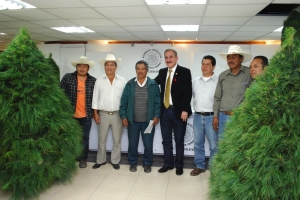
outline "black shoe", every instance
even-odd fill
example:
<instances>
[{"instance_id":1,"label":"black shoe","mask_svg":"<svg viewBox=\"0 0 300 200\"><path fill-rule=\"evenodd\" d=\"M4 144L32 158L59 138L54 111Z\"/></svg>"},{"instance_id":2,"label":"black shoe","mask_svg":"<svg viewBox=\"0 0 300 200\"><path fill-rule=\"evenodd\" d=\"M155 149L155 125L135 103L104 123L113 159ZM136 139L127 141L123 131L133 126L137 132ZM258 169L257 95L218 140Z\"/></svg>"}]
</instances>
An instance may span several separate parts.
<instances>
[{"instance_id":1,"label":"black shoe","mask_svg":"<svg viewBox=\"0 0 300 200\"><path fill-rule=\"evenodd\" d=\"M157 171L160 173L164 173L168 171L169 170L171 170L175 167L171 167L169 166L165 165Z\"/></svg>"},{"instance_id":2,"label":"black shoe","mask_svg":"<svg viewBox=\"0 0 300 200\"><path fill-rule=\"evenodd\" d=\"M85 160L81 160L79 163L79 168L86 168L87 166L87 162Z\"/></svg>"},{"instance_id":3,"label":"black shoe","mask_svg":"<svg viewBox=\"0 0 300 200\"><path fill-rule=\"evenodd\" d=\"M118 164L112 164L111 162L111 166L112 165L114 169L119 170L120 169L120 165Z\"/></svg>"},{"instance_id":4,"label":"black shoe","mask_svg":"<svg viewBox=\"0 0 300 200\"><path fill-rule=\"evenodd\" d=\"M151 171L151 165L144 165L144 172L146 173L150 173Z\"/></svg>"},{"instance_id":5,"label":"black shoe","mask_svg":"<svg viewBox=\"0 0 300 200\"><path fill-rule=\"evenodd\" d=\"M132 164L131 166L130 164L130 171L132 172L136 172L137 170L137 165L136 164Z\"/></svg>"},{"instance_id":6,"label":"black shoe","mask_svg":"<svg viewBox=\"0 0 300 200\"><path fill-rule=\"evenodd\" d=\"M91 168L95 169L99 168L101 166L106 164L106 162L105 162L101 164L97 164L97 163L93 165L93 167Z\"/></svg>"},{"instance_id":7,"label":"black shoe","mask_svg":"<svg viewBox=\"0 0 300 200\"><path fill-rule=\"evenodd\" d=\"M176 170L176 175L182 175L183 173L183 168L181 167L177 167Z\"/></svg>"}]
</instances>

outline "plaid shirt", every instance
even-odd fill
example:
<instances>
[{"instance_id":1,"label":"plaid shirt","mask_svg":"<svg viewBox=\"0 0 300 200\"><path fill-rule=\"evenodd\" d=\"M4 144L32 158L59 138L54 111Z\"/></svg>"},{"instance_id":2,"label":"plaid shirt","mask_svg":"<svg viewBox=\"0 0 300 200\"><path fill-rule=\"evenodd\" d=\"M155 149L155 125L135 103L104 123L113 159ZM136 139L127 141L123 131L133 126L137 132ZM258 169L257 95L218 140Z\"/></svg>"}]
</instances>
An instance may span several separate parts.
<instances>
[{"instance_id":1,"label":"plaid shirt","mask_svg":"<svg viewBox=\"0 0 300 200\"><path fill-rule=\"evenodd\" d=\"M74 114L75 113L77 98L77 84L78 86L77 79L77 73L76 71L73 73L69 73L65 74L60 83L60 87L65 91L65 93L70 100L74 110ZM86 108L87 118L90 119L91 119L93 115L92 104L93 93L94 85L96 81L96 78L88 74L87 73L87 78L85 82L86 98Z\"/></svg>"}]
</instances>

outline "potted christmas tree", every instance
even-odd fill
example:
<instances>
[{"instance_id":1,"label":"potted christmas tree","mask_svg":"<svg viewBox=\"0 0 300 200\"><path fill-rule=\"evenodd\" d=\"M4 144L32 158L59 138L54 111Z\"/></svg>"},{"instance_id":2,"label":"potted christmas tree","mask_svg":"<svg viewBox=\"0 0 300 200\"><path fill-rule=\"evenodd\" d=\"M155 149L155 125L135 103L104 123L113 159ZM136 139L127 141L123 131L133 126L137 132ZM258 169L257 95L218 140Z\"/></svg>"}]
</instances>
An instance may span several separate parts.
<instances>
[{"instance_id":1,"label":"potted christmas tree","mask_svg":"<svg viewBox=\"0 0 300 200\"><path fill-rule=\"evenodd\" d=\"M53 67L49 66L49 62L38 49L35 44L30 38L28 31L22 27L20 33L0 56L0 154L0 186L4 190L12 193L12 199L31 199L39 196L40 193L56 181L69 181L76 170L76 159L80 154L82 150L81 144L82 132L80 127L77 122L73 119L71 104L59 86L59 81Z\"/></svg>"},{"instance_id":2,"label":"potted christmas tree","mask_svg":"<svg viewBox=\"0 0 300 200\"><path fill-rule=\"evenodd\" d=\"M272 59L266 73L258 78L247 91L244 102L235 111L231 121L227 124L223 139L219 142L219 151L214 157L210 180L210 199L231 200L235 199L252 200L256 199L267 200L275 199L282 200L300 199L300 116L299 112L300 102L300 14L297 10L293 10L285 22L281 48Z\"/></svg>"}]
</instances>

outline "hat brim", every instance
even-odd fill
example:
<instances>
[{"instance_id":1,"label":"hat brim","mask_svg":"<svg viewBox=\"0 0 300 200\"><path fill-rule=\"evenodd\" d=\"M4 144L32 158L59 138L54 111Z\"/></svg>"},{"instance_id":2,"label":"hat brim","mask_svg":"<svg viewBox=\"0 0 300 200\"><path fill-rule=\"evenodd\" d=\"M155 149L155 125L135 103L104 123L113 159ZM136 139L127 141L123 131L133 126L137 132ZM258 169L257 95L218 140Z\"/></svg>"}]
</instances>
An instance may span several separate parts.
<instances>
[{"instance_id":1,"label":"hat brim","mask_svg":"<svg viewBox=\"0 0 300 200\"><path fill-rule=\"evenodd\" d=\"M100 66L104 67L105 63L106 62L111 61L112 62L116 62L117 64L118 69L122 60L123 59L119 58L115 60L108 60L102 59L99 61L100 65Z\"/></svg>"},{"instance_id":2,"label":"hat brim","mask_svg":"<svg viewBox=\"0 0 300 200\"><path fill-rule=\"evenodd\" d=\"M221 57L225 60L227 61L227 55L232 54L234 54L243 55L244 57L243 63L251 61L252 57L252 54L247 52L232 53L220 53L222 52L219 53L220 57Z\"/></svg>"},{"instance_id":3,"label":"hat brim","mask_svg":"<svg viewBox=\"0 0 300 200\"><path fill-rule=\"evenodd\" d=\"M85 64L89 65L89 67L90 69L94 67L95 64L94 61L84 62L84 63L76 61L71 61L72 66L76 68L77 65L80 64Z\"/></svg>"}]
</instances>

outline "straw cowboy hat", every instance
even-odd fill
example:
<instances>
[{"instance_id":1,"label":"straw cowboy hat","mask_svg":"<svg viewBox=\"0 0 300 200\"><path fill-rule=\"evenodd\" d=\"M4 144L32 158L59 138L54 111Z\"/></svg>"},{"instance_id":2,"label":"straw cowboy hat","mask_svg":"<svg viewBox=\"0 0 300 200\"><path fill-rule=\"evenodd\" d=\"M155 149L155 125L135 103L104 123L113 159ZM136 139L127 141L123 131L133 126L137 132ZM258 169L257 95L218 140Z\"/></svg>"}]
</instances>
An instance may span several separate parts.
<instances>
[{"instance_id":1,"label":"straw cowboy hat","mask_svg":"<svg viewBox=\"0 0 300 200\"><path fill-rule=\"evenodd\" d=\"M77 64L85 64L89 65L89 68L92 68L94 65L95 64L94 61L88 61L88 60L85 56L81 56L78 61L71 61L72 67L73 65L76 69Z\"/></svg>"},{"instance_id":2,"label":"straw cowboy hat","mask_svg":"<svg viewBox=\"0 0 300 200\"><path fill-rule=\"evenodd\" d=\"M231 46L230 46L227 53L221 53L220 51L219 55L224 59L227 60L227 55L232 54L236 54L243 55L244 57L243 63L246 62L250 61L252 58L252 54L248 52L244 51L242 51L241 47L237 45L233 45Z\"/></svg>"},{"instance_id":3,"label":"straw cowboy hat","mask_svg":"<svg viewBox=\"0 0 300 200\"><path fill-rule=\"evenodd\" d=\"M100 62L100 65L104 67L105 63L105 62L110 61L116 62L118 67L119 67L120 62L121 64L122 59L120 58L116 59L114 55L112 54L107 54L106 58L104 59L100 59L99 64Z\"/></svg>"}]
</instances>

